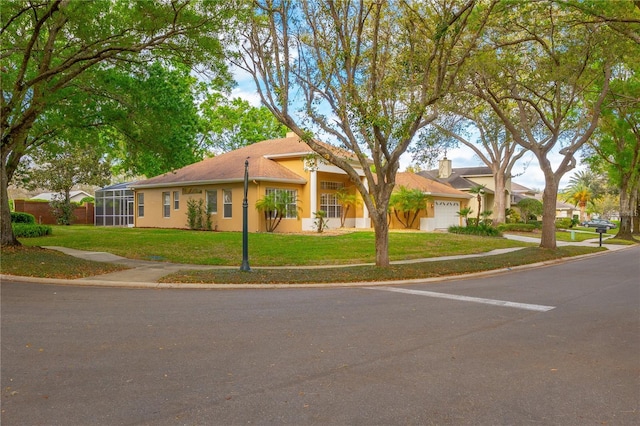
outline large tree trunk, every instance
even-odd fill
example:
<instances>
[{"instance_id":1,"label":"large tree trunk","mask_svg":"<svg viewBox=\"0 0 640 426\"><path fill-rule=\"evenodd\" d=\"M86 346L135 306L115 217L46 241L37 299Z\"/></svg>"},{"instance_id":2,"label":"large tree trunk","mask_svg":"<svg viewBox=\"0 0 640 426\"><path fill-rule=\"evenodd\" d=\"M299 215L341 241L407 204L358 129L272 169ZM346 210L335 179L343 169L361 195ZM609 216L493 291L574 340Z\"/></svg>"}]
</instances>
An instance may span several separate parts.
<instances>
[{"instance_id":1,"label":"large tree trunk","mask_svg":"<svg viewBox=\"0 0 640 426\"><path fill-rule=\"evenodd\" d=\"M370 215L374 225L375 239L375 258L376 266L383 267L389 266L388 241L389 243L389 227L386 213L381 215L377 212L375 212Z\"/></svg>"},{"instance_id":2,"label":"large tree trunk","mask_svg":"<svg viewBox=\"0 0 640 426\"><path fill-rule=\"evenodd\" d=\"M632 204L633 209L634 213L632 216L632 235L636 236L640 236L640 188L638 188L633 196L634 200Z\"/></svg>"},{"instance_id":3,"label":"large tree trunk","mask_svg":"<svg viewBox=\"0 0 640 426\"><path fill-rule=\"evenodd\" d=\"M556 209L556 204L558 188L558 184L553 173L551 172L545 172L545 188L543 192L543 204L542 231L540 247L551 249L556 249L556 229L555 225Z\"/></svg>"},{"instance_id":4,"label":"large tree trunk","mask_svg":"<svg viewBox=\"0 0 640 426\"><path fill-rule=\"evenodd\" d=\"M493 211L493 222L494 226L505 222L506 197L505 190L505 178L504 173L501 169L498 173L494 173L494 181L495 189Z\"/></svg>"},{"instance_id":5,"label":"large tree trunk","mask_svg":"<svg viewBox=\"0 0 640 426\"><path fill-rule=\"evenodd\" d=\"M1 246L18 246L20 244L14 235L11 224L11 212L9 202L8 191L9 179L7 171L5 155L4 154L0 166L0 238Z\"/></svg>"},{"instance_id":6,"label":"large tree trunk","mask_svg":"<svg viewBox=\"0 0 640 426\"><path fill-rule=\"evenodd\" d=\"M632 219L635 208L635 202L634 197L630 196L628 189L628 185L623 180L620 190L620 227L617 233L616 238L629 240L633 240L632 229Z\"/></svg>"}]
</instances>

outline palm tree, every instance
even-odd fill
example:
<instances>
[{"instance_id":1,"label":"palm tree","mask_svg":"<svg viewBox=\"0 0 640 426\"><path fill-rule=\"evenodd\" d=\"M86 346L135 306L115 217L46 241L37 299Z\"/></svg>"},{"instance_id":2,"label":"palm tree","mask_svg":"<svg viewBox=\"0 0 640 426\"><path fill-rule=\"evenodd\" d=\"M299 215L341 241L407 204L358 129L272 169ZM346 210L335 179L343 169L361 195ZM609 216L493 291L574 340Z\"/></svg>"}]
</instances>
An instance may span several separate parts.
<instances>
[{"instance_id":1,"label":"palm tree","mask_svg":"<svg viewBox=\"0 0 640 426\"><path fill-rule=\"evenodd\" d=\"M469 227L468 226L468 216L474 211L469 207L464 207L466 208L462 208L460 211L456 212L459 216L463 217L465 221L465 226Z\"/></svg>"},{"instance_id":2,"label":"palm tree","mask_svg":"<svg viewBox=\"0 0 640 426\"><path fill-rule=\"evenodd\" d=\"M419 215L420 211L426 210L427 204L428 196L419 189L409 189L404 186L400 186L398 191L396 191L390 196L389 209L393 211L399 222L407 229L413 227L415 221Z\"/></svg>"},{"instance_id":3,"label":"palm tree","mask_svg":"<svg viewBox=\"0 0 640 426\"><path fill-rule=\"evenodd\" d=\"M277 192L273 192L266 195L261 199L257 201L255 205L256 209L264 214L266 227L266 232L273 232L278 226L283 218L287 216L291 209L291 205L296 204L297 201L291 193L287 191L281 191Z\"/></svg>"},{"instance_id":4,"label":"palm tree","mask_svg":"<svg viewBox=\"0 0 640 426\"><path fill-rule=\"evenodd\" d=\"M593 202L592 190L583 183L579 183L574 186L569 188L565 192L565 201L571 201L574 205L579 207L580 211L580 221L585 221L585 215L584 215L586 207L589 202Z\"/></svg>"},{"instance_id":5,"label":"palm tree","mask_svg":"<svg viewBox=\"0 0 640 426\"><path fill-rule=\"evenodd\" d=\"M336 199L338 203L342 206L340 219L341 223L341 228L344 228L345 223L348 212L351 206L356 207L360 204L359 200L356 193L351 193L345 188L340 188L336 193Z\"/></svg>"},{"instance_id":6,"label":"palm tree","mask_svg":"<svg viewBox=\"0 0 640 426\"><path fill-rule=\"evenodd\" d=\"M481 212L481 207L482 195L484 194L486 186L484 185L475 185L468 191L472 194L477 194L478 208L476 222L476 226L479 225L479 221Z\"/></svg>"}]
</instances>

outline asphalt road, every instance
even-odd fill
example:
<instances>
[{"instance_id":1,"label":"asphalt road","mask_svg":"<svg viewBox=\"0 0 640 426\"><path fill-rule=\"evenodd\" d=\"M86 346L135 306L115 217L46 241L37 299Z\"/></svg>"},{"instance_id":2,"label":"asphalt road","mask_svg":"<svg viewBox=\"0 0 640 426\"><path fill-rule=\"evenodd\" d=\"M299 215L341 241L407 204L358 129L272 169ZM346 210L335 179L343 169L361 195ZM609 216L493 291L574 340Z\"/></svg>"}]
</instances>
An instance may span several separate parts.
<instances>
[{"instance_id":1,"label":"asphalt road","mask_svg":"<svg viewBox=\"0 0 640 426\"><path fill-rule=\"evenodd\" d=\"M2 425L343 425L640 425L640 247L554 266L486 278L388 288L262 290L158 290L87 288L3 282L1 288L1 341ZM442 294L468 296L464 299L441 298Z\"/></svg>"}]
</instances>

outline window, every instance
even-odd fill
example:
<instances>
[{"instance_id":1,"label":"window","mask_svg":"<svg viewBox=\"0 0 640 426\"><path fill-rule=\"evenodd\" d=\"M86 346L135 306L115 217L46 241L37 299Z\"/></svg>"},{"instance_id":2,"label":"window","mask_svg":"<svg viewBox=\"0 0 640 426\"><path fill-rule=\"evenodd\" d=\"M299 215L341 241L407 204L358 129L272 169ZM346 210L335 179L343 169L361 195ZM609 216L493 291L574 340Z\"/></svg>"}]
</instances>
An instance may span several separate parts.
<instances>
[{"instance_id":1,"label":"window","mask_svg":"<svg viewBox=\"0 0 640 426\"><path fill-rule=\"evenodd\" d=\"M217 190L207 190L206 192L206 196L207 212L210 214L217 214Z\"/></svg>"},{"instance_id":2,"label":"window","mask_svg":"<svg viewBox=\"0 0 640 426\"><path fill-rule=\"evenodd\" d=\"M164 192L162 193L163 205L163 217L170 217L170 206L171 208L170 199L170 193L168 192Z\"/></svg>"},{"instance_id":3,"label":"window","mask_svg":"<svg viewBox=\"0 0 640 426\"><path fill-rule=\"evenodd\" d=\"M173 206L174 210L179 210L179 191L173 191Z\"/></svg>"},{"instance_id":4,"label":"window","mask_svg":"<svg viewBox=\"0 0 640 426\"><path fill-rule=\"evenodd\" d=\"M138 217L144 217L144 193L139 193L138 196Z\"/></svg>"},{"instance_id":5,"label":"window","mask_svg":"<svg viewBox=\"0 0 640 426\"><path fill-rule=\"evenodd\" d=\"M224 208L223 217L226 218L231 218L232 216L232 191L230 190L223 190L223 210Z\"/></svg>"},{"instance_id":6,"label":"window","mask_svg":"<svg viewBox=\"0 0 640 426\"><path fill-rule=\"evenodd\" d=\"M325 212L327 218L340 218L342 211L342 206L338 203L337 198L335 193L325 193L321 194L320 201L320 209Z\"/></svg>"},{"instance_id":7,"label":"window","mask_svg":"<svg viewBox=\"0 0 640 426\"><path fill-rule=\"evenodd\" d=\"M340 182L322 181L321 182L321 189L328 190L336 190L344 188L344 183Z\"/></svg>"},{"instance_id":8,"label":"window","mask_svg":"<svg viewBox=\"0 0 640 426\"><path fill-rule=\"evenodd\" d=\"M281 197L286 197L287 204L286 207L286 214L282 217L289 219L295 219L298 217L297 198L297 190L288 190L282 189L268 188L266 191L266 195L275 194L276 202L278 202Z\"/></svg>"}]
</instances>

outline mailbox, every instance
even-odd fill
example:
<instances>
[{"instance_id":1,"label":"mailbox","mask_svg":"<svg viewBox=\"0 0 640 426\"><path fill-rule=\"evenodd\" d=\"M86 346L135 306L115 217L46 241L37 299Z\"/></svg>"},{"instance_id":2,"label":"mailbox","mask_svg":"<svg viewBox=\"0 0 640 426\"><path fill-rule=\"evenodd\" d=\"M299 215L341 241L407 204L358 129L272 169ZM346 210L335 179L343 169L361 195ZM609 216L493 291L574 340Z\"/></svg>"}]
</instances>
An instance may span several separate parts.
<instances>
[{"instance_id":1,"label":"mailbox","mask_svg":"<svg viewBox=\"0 0 640 426\"><path fill-rule=\"evenodd\" d=\"M596 230L597 233L602 234L607 232L607 228L605 227L597 227Z\"/></svg>"}]
</instances>

